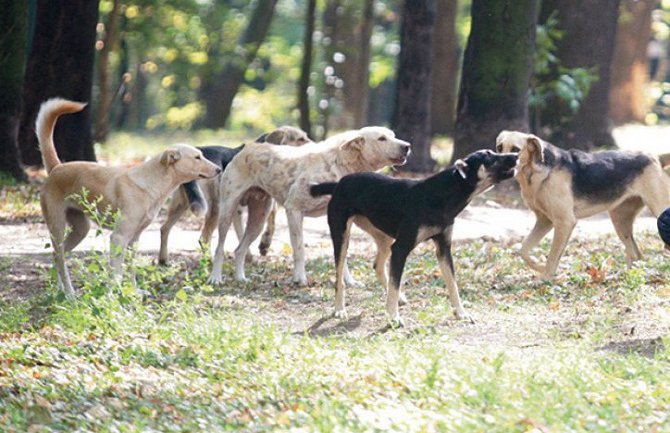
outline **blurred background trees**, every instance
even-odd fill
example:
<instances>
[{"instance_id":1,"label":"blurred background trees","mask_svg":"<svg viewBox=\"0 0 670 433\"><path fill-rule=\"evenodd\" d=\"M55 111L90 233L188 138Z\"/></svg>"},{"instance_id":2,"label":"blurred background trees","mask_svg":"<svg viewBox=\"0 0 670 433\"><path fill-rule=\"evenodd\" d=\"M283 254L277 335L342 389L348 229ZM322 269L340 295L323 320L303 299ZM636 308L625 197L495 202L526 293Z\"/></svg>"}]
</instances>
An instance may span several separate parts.
<instances>
[{"instance_id":1,"label":"blurred background trees","mask_svg":"<svg viewBox=\"0 0 670 433\"><path fill-rule=\"evenodd\" d=\"M45 0L1 1L3 28L0 32L0 153L0 171L19 179L23 177L21 167L41 164L33 129L34 117L40 103L48 97L59 96L90 102L85 112L59 122L56 140L63 159L95 159L94 144L121 130L157 133L208 128L236 131L249 138L281 124L301 125L317 140L341 130L376 124L392 126L400 136L413 142L416 150L406 170L431 171L435 157L441 165L476 148L493 147L493 138L502 127L530 130L563 146L588 149L613 146L611 127L629 122L658 123L670 118L668 51L670 1L640 0L535 0L261 0L72 0L64 3Z\"/></svg>"}]
</instances>

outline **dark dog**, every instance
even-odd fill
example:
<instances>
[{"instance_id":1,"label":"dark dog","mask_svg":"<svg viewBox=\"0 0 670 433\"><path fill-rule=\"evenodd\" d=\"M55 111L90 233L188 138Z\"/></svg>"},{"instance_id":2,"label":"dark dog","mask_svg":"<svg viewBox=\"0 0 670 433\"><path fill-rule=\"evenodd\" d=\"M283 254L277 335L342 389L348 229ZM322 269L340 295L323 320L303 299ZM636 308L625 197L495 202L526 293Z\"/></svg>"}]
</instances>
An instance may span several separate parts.
<instances>
[{"instance_id":1,"label":"dark dog","mask_svg":"<svg viewBox=\"0 0 670 433\"><path fill-rule=\"evenodd\" d=\"M633 222L645 204L657 218L670 204L670 180L661 167L669 163L667 155L656 156L640 152L622 151L610 151L590 153L577 150L563 150L533 135L515 131L502 131L496 140L496 149L500 152L517 151L519 155L516 176L525 203L536 214L536 224L522 244L521 256L531 268L543 274L543 278L552 278L557 270L558 263L578 219L588 217L600 212L608 211L617 234L624 244L628 265L642 257L633 237ZM553 227L554 235L546 266L538 263L530 256L530 252Z\"/></svg>"},{"instance_id":2,"label":"dark dog","mask_svg":"<svg viewBox=\"0 0 670 433\"><path fill-rule=\"evenodd\" d=\"M159 253L159 264L166 264L168 255L167 248L169 233L174 225L188 208L197 215L205 214L205 222L201 233L200 242L204 245L209 244L214 230L217 225L219 217L220 185L218 178L210 180L194 181L183 184L173 195L167 213L167 218L161 228L161 241ZM311 141L305 132L297 128L287 126L283 126L259 137L254 141L281 145L300 146ZM236 148L231 148L220 146L210 146L198 147L205 158L215 163L224 171L232 159L245 147L242 145ZM274 205L271 212L267 218L267 224L259 248L262 255L267 253L274 233L276 209ZM241 219L241 207L233 220L234 227L239 239L241 239L243 231ZM250 192L243 205L250 200L254 200L256 195L265 195L261 190Z\"/></svg>"},{"instance_id":3,"label":"dark dog","mask_svg":"<svg viewBox=\"0 0 670 433\"><path fill-rule=\"evenodd\" d=\"M345 176L337 183L322 183L311 187L312 196L332 194L328 209L328 221L333 244L336 267L336 283L335 316L346 317L343 273L351 222L355 223L374 238L378 250L374 265L378 280L387 291L387 313L393 322L402 324L398 311L398 304L402 297L400 292L401 278L407 256L418 244L429 239L435 243L438 261L449 292L449 296L456 318L463 319L466 315L461 303L455 278L451 249L452 230L455 218L467 205L473 197L501 181L512 177L517 158L516 154L497 154L488 150L481 150L455 162L454 166L423 180L395 179L378 173L362 173ZM390 254L390 277L386 276L385 264Z\"/></svg>"},{"instance_id":4,"label":"dark dog","mask_svg":"<svg viewBox=\"0 0 670 433\"><path fill-rule=\"evenodd\" d=\"M659 234L661 238L665 244L666 249L670 249L670 208L666 208L662 213L657 220L657 226Z\"/></svg>"}]
</instances>

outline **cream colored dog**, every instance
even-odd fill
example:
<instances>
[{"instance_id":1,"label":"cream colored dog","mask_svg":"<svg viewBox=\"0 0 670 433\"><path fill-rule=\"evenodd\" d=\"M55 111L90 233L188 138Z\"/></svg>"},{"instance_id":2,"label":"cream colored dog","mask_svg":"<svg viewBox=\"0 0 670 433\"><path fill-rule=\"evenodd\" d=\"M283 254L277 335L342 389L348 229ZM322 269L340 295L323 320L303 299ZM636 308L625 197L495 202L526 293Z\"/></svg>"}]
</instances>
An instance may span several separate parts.
<instances>
[{"instance_id":1,"label":"cream colored dog","mask_svg":"<svg viewBox=\"0 0 670 433\"><path fill-rule=\"evenodd\" d=\"M45 168L49 175L42 188L40 197L43 214L51 236L59 286L69 300L75 296L65 261L65 252L73 249L83 240L90 228L90 222L81 205L73 196L86 193L86 199L91 203L97 202L97 210L101 212L107 211L118 212L121 217L111 235L110 260L115 279L120 282L125 249L136 242L140 234L154 218L168 195L181 184L194 179L214 177L221 172L219 167L205 159L200 151L189 145L176 145L138 166L130 168L108 167L92 162L81 161L61 163L54 147L53 133L58 117L63 114L80 112L87 104L56 98L43 103L37 116L36 130ZM67 225L72 229L65 237Z\"/></svg>"},{"instance_id":2,"label":"cream colored dog","mask_svg":"<svg viewBox=\"0 0 670 433\"><path fill-rule=\"evenodd\" d=\"M380 170L383 166L404 164L410 152L410 144L396 138L394 132L384 127L368 127L336 135L323 142L308 144L301 147L280 147L262 143L250 143L235 157L221 177L221 190L228 192L221 198L219 230L219 240L213 262L210 282L217 284L222 282L222 271L225 237L239 202L249 189L260 189L266 192L286 209L294 260L293 281L306 286L305 257L302 228L302 221L305 216L320 216L326 214L329 197L312 197L309 189L312 184L336 181L345 175L356 172ZM250 244L258 237L271 203L269 198L248 203L249 213L246 230L235 252L235 274L238 281L245 281L244 260ZM354 283L345 266L345 280L349 284Z\"/></svg>"},{"instance_id":3,"label":"cream colored dog","mask_svg":"<svg viewBox=\"0 0 670 433\"><path fill-rule=\"evenodd\" d=\"M642 257L633 236L633 223L638 213L646 205L657 218L670 204L670 179L661 168L670 161L669 155L655 156L647 153L628 151L607 151L590 153L577 150L563 150L534 135L516 131L502 131L496 139L497 152L519 152L515 176L519 184L523 200L536 216L535 226L522 243L521 256L528 265L548 279L554 276L560 259L578 219L585 218L604 211L608 212L617 234L624 244L628 265ZM553 227L555 233L546 265L540 264L531 257L530 252Z\"/></svg>"}]
</instances>

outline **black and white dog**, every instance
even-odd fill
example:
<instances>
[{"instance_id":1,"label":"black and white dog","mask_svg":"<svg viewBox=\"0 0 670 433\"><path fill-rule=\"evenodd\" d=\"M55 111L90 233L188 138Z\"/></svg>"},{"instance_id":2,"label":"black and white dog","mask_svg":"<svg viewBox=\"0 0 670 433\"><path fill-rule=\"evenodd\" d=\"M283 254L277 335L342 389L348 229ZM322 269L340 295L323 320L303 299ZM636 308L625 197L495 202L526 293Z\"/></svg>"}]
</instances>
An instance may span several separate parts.
<instances>
[{"instance_id":1,"label":"black and white dog","mask_svg":"<svg viewBox=\"0 0 670 433\"><path fill-rule=\"evenodd\" d=\"M454 166L423 180L396 179L377 173L362 173L345 176L337 183L322 183L311 187L311 195L318 196L332 194L328 209L328 222L334 249L336 268L336 284L335 317L346 318L343 274L350 228L352 222L370 234L376 242L378 250L374 265L378 280L387 291L386 311L393 323L403 324L398 312L399 301L404 301L400 289L403 270L408 255L418 244L429 239L434 242L440 268L448 289L450 301L456 317L462 319L467 317L460 300L451 253L452 230L455 217L464 209L474 196L513 176L518 155L513 153L497 154L489 150L480 150L456 161ZM390 254L390 275L387 279L385 264Z\"/></svg>"}]
</instances>

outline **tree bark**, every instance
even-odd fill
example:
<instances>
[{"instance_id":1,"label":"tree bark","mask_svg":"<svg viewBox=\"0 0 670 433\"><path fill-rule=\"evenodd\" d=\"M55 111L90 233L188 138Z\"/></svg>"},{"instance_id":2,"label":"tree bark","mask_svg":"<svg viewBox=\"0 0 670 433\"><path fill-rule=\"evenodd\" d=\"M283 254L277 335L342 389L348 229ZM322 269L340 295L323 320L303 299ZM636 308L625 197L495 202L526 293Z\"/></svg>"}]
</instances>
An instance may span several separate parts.
<instances>
[{"instance_id":1,"label":"tree bark","mask_svg":"<svg viewBox=\"0 0 670 433\"><path fill-rule=\"evenodd\" d=\"M41 165L41 158L34 130L35 118L41 103L47 99L58 96L77 101L91 102L92 90L98 4L98 0L69 0L64 2L55 0L38 0L35 31L26 71L23 91L24 105L19 133L19 140L23 162L27 165ZM87 107L83 112L62 117L57 124L54 138L58 154L63 161L82 160L95 161L91 127L92 123L91 109Z\"/></svg>"},{"instance_id":2,"label":"tree bark","mask_svg":"<svg viewBox=\"0 0 670 433\"><path fill-rule=\"evenodd\" d=\"M99 50L97 67L99 91L98 104L95 114L95 139L98 141L105 141L109 131L109 116L111 105L111 90L109 82L109 55L116 43L118 13L120 4L120 0L113 0L113 4L112 9L109 13L108 21L105 27L105 33L101 42L102 46Z\"/></svg>"},{"instance_id":3,"label":"tree bark","mask_svg":"<svg viewBox=\"0 0 670 433\"><path fill-rule=\"evenodd\" d=\"M458 0L437 0L437 19L435 29L435 37L433 63L433 78L431 128L432 134L451 134L454 128L456 107L459 58L458 40L456 34L456 17L458 9Z\"/></svg>"},{"instance_id":4,"label":"tree bark","mask_svg":"<svg viewBox=\"0 0 670 433\"><path fill-rule=\"evenodd\" d=\"M496 1L472 0L472 27L468 40L463 62L461 84L457 109L454 150L452 160L463 157L480 148L493 148L498 133L503 129L528 130L528 109L527 104L529 83L533 68L533 59L535 47L536 21L539 4L538 0L500 0Z\"/></svg>"},{"instance_id":5,"label":"tree bark","mask_svg":"<svg viewBox=\"0 0 670 433\"><path fill-rule=\"evenodd\" d=\"M644 122L647 111L647 105L645 101L645 86L648 79L647 46L651 33L652 12L656 6L656 0L623 0L616 36L614 52L611 69L611 87L609 97L609 105L611 117L614 125L620 125L630 122Z\"/></svg>"},{"instance_id":6,"label":"tree bark","mask_svg":"<svg viewBox=\"0 0 670 433\"><path fill-rule=\"evenodd\" d=\"M612 124L609 112L610 70L613 54L620 0L543 0L543 16L547 16L555 9L558 13L559 28L564 32L563 38L557 42L557 54L562 66L569 68L593 68L598 75L598 80L592 84L589 92L576 115L566 125L564 135L557 135L553 139L558 146L590 150L597 147L614 147L615 143L611 132Z\"/></svg>"},{"instance_id":7,"label":"tree bark","mask_svg":"<svg viewBox=\"0 0 670 433\"><path fill-rule=\"evenodd\" d=\"M206 107L205 126L209 128L223 128L229 116L233 101L242 83L246 69L253 60L268 31L276 4L278 0L258 0L258 3L244 32L238 42L235 53L231 53L231 57L224 67L223 71L219 74L205 98Z\"/></svg>"},{"instance_id":8,"label":"tree bark","mask_svg":"<svg viewBox=\"0 0 670 433\"><path fill-rule=\"evenodd\" d=\"M27 178L21 164L18 149L18 131L21 107L21 92L26 58L27 42L28 2L19 2L11 0L2 0L3 11L0 15L0 172L7 174L19 181L26 181Z\"/></svg>"},{"instance_id":9,"label":"tree bark","mask_svg":"<svg viewBox=\"0 0 670 433\"><path fill-rule=\"evenodd\" d=\"M371 56L371 50L370 41L372 33L374 21L374 0L365 0L362 18L356 32L358 40L358 51L356 55L355 75L350 79L349 96L348 100L350 101L349 108L352 112L353 118L353 128L360 128L366 125L369 105L369 67Z\"/></svg>"},{"instance_id":10,"label":"tree bark","mask_svg":"<svg viewBox=\"0 0 670 433\"><path fill-rule=\"evenodd\" d=\"M420 172L427 172L433 169L435 162L430 156L431 136L430 130L431 122L431 105L432 67L434 32L435 17L436 11L435 0L405 0L402 9L401 38L401 51L399 57L396 100L392 126L398 137L412 143L412 152L407 164L403 168L409 171Z\"/></svg>"},{"instance_id":11,"label":"tree bark","mask_svg":"<svg viewBox=\"0 0 670 433\"><path fill-rule=\"evenodd\" d=\"M310 116L309 96L308 93L312 65L313 51L313 37L315 25L316 5L316 0L308 0L308 7L305 19L305 32L303 40L303 55L298 93L298 107L300 115L300 128L304 131L311 137L311 132L312 128Z\"/></svg>"}]
</instances>

